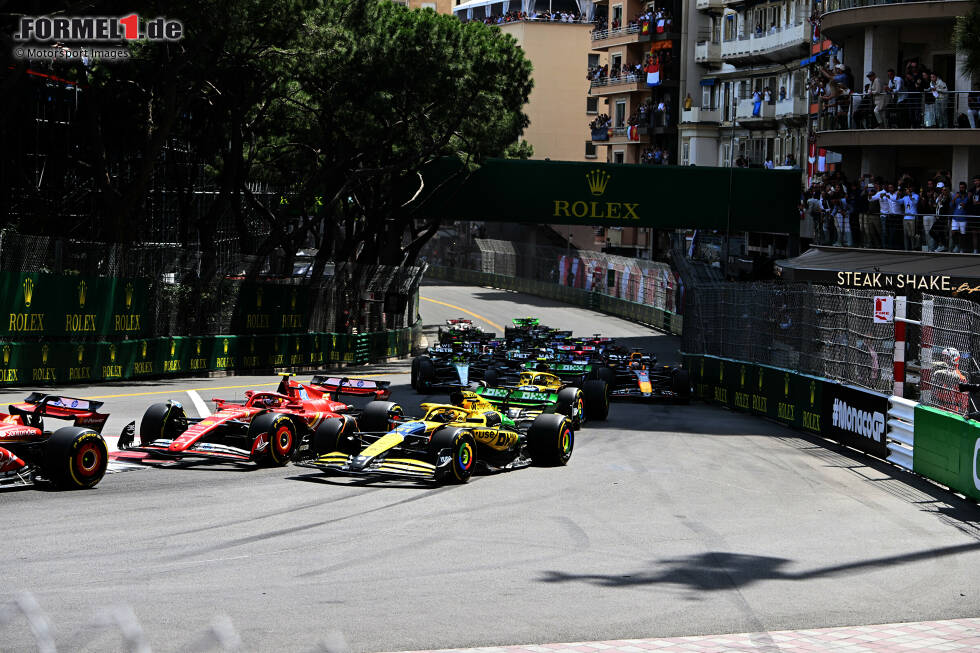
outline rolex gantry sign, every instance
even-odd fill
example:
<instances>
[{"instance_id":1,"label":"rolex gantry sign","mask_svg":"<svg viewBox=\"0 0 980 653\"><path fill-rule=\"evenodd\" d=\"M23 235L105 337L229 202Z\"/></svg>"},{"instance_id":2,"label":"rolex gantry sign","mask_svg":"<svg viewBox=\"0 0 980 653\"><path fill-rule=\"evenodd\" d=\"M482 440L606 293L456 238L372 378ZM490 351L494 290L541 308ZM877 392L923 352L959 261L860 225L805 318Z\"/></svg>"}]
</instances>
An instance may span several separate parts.
<instances>
[{"instance_id":1,"label":"rolex gantry sign","mask_svg":"<svg viewBox=\"0 0 980 653\"><path fill-rule=\"evenodd\" d=\"M578 201L555 199L554 204L553 218L566 218L570 217L595 220L611 219L624 220L639 220L639 202L611 201L594 200L586 201ZM603 170L595 169L590 171L585 175L589 191L593 198L601 198L605 193L612 176Z\"/></svg>"},{"instance_id":2,"label":"rolex gantry sign","mask_svg":"<svg viewBox=\"0 0 980 653\"><path fill-rule=\"evenodd\" d=\"M44 336L115 336L133 337L142 333L147 281L99 277L86 277L34 273L30 274L2 272L0 276L0 302L7 307L2 335L21 337Z\"/></svg>"}]
</instances>

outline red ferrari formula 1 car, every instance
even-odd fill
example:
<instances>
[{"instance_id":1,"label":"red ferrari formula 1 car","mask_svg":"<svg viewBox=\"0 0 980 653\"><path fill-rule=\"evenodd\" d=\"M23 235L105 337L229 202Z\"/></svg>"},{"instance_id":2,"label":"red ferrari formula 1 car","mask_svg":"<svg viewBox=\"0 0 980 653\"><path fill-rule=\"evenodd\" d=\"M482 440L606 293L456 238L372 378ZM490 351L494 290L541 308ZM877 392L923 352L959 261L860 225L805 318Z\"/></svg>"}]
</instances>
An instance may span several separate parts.
<instances>
[{"instance_id":1,"label":"red ferrari formula 1 car","mask_svg":"<svg viewBox=\"0 0 980 653\"><path fill-rule=\"evenodd\" d=\"M285 374L276 391L247 391L245 401L241 403L212 398L218 411L206 418L188 418L179 402L171 401L152 405L145 413L140 424L138 446L132 446L135 434L131 431L120 437L118 458L151 464L190 459L206 459L222 462L286 465L301 439L313 431L324 419L352 413L355 407L337 399L342 395L361 396L373 399L388 399L390 382L315 376L310 384L301 384L291 380L289 374Z\"/></svg>"},{"instance_id":2,"label":"red ferrari formula 1 car","mask_svg":"<svg viewBox=\"0 0 980 653\"><path fill-rule=\"evenodd\" d=\"M33 485L37 480L46 480L63 489L82 489L94 487L104 476L108 463L107 445L100 434L109 415L97 412L102 402L36 393L32 393L22 403L9 405L9 414L0 413L0 487ZM44 429L45 417L73 421L74 425L60 428L52 433Z\"/></svg>"}]
</instances>

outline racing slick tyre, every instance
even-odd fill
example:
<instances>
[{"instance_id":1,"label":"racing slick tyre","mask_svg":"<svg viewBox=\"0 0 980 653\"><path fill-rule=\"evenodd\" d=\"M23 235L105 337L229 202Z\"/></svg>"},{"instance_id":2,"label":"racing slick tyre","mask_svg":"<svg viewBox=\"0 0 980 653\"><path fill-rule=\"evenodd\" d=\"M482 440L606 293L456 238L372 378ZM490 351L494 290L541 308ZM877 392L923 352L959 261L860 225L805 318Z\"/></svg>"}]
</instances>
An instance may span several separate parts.
<instances>
[{"instance_id":1,"label":"racing slick tyre","mask_svg":"<svg viewBox=\"0 0 980 653\"><path fill-rule=\"evenodd\" d=\"M671 390L675 393L677 403L684 404L689 404L691 400L691 389L690 374L688 370L680 369L675 369L672 374L671 383Z\"/></svg>"},{"instance_id":2,"label":"racing slick tyre","mask_svg":"<svg viewBox=\"0 0 980 653\"><path fill-rule=\"evenodd\" d=\"M106 444L102 436L90 429L78 427L63 427L54 432L44 445L44 456L43 475L62 489L85 489L93 487L98 484L105 474L108 462L108 452Z\"/></svg>"},{"instance_id":3,"label":"racing slick tyre","mask_svg":"<svg viewBox=\"0 0 980 653\"><path fill-rule=\"evenodd\" d=\"M585 419L595 421L603 421L607 418L609 409L609 384L604 380L598 379L595 379L584 382L582 392L584 396Z\"/></svg>"},{"instance_id":4,"label":"racing slick tyre","mask_svg":"<svg viewBox=\"0 0 980 653\"><path fill-rule=\"evenodd\" d=\"M442 478L447 481L461 484L466 482L470 479L476 463L476 445L473 437L466 429L448 427L444 427L433 433L429 445L431 453L438 458L439 454L448 449L451 457L450 469Z\"/></svg>"},{"instance_id":5,"label":"racing slick tyre","mask_svg":"<svg viewBox=\"0 0 980 653\"><path fill-rule=\"evenodd\" d=\"M345 414L339 417L327 419L319 425L311 437L310 445L311 453L316 456L337 451L348 454L356 454L359 450L359 445L353 435L357 430L357 424L353 417Z\"/></svg>"},{"instance_id":6,"label":"racing slick tyre","mask_svg":"<svg viewBox=\"0 0 980 653\"><path fill-rule=\"evenodd\" d=\"M421 356L413 357L411 368L411 379L410 384L413 389L418 389L418 372L420 365L423 360L431 360L426 357Z\"/></svg>"},{"instance_id":7,"label":"racing slick tyre","mask_svg":"<svg viewBox=\"0 0 980 653\"><path fill-rule=\"evenodd\" d=\"M256 438L268 433L267 455L262 462L274 466L283 466L288 463L297 444L297 428L290 417L281 413L270 412L256 416L249 425L248 438L254 445Z\"/></svg>"},{"instance_id":8,"label":"racing slick tyre","mask_svg":"<svg viewBox=\"0 0 980 653\"><path fill-rule=\"evenodd\" d=\"M561 390L558 394L556 405L555 412L563 415L571 419L574 425L580 427L585 416L585 400L583 391L578 388L573 387L569 387Z\"/></svg>"},{"instance_id":9,"label":"racing slick tyre","mask_svg":"<svg viewBox=\"0 0 980 653\"><path fill-rule=\"evenodd\" d=\"M537 417L531 425L527 433L527 439L529 452L534 463L540 465L562 466L567 464L574 446L574 432L570 419L563 415L555 414L542 414Z\"/></svg>"},{"instance_id":10,"label":"racing slick tyre","mask_svg":"<svg viewBox=\"0 0 980 653\"><path fill-rule=\"evenodd\" d=\"M187 429L187 419L181 404L174 402L152 404L144 414L140 423L139 437L141 446L147 445L158 439L174 439Z\"/></svg>"},{"instance_id":11,"label":"racing slick tyre","mask_svg":"<svg viewBox=\"0 0 980 653\"><path fill-rule=\"evenodd\" d=\"M496 387L499 383L499 375L497 371L492 369L489 369L485 372L483 380L488 387Z\"/></svg>"},{"instance_id":12,"label":"racing slick tyre","mask_svg":"<svg viewBox=\"0 0 980 653\"><path fill-rule=\"evenodd\" d=\"M589 375L589 379L597 379L604 380L608 385L613 385L616 375L615 371L611 367L602 366L600 367L596 367L592 369Z\"/></svg>"},{"instance_id":13,"label":"racing slick tyre","mask_svg":"<svg viewBox=\"0 0 980 653\"><path fill-rule=\"evenodd\" d=\"M435 367L431 360L427 358L420 358L416 378L416 384L415 389L421 393L426 393L430 391L435 378Z\"/></svg>"},{"instance_id":14,"label":"racing slick tyre","mask_svg":"<svg viewBox=\"0 0 980 653\"><path fill-rule=\"evenodd\" d=\"M359 424L362 431L370 433L386 433L391 430L393 422L403 414L402 408L397 404L393 402L375 401L371 401L366 406L359 420Z\"/></svg>"}]
</instances>

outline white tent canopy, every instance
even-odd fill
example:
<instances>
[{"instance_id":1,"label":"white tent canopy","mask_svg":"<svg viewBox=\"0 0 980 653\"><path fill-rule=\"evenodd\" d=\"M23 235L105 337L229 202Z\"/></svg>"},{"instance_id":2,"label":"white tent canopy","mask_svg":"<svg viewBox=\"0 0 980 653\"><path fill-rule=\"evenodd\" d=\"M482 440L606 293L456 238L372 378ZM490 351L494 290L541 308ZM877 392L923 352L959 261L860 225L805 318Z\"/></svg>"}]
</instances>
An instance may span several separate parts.
<instances>
[{"instance_id":1,"label":"white tent canopy","mask_svg":"<svg viewBox=\"0 0 980 653\"><path fill-rule=\"evenodd\" d=\"M554 0L470 0L453 8L453 12L457 17L469 19L485 17L491 15L501 15L511 11L521 11L530 15L535 9L537 5L547 3L547 8L550 13L553 9ZM578 13L590 20L593 18L594 0L574 0Z\"/></svg>"}]
</instances>

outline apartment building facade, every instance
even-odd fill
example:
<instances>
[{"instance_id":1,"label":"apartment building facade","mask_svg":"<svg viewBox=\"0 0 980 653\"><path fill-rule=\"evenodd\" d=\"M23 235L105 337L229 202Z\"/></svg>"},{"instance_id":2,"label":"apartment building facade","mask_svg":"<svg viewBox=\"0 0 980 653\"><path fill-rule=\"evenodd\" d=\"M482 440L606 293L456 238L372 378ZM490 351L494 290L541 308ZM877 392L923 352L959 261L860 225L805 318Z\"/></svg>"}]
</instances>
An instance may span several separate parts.
<instances>
[{"instance_id":1,"label":"apartment building facade","mask_svg":"<svg viewBox=\"0 0 980 653\"><path fill-rule=\"evenodd\" d=\"M758 166L800 166L806 156L810 107L807 92L808 66L812 56L813 31L810 0L773 0L762 2L747 0L690 0L687 37L695 43L684 90L691 96L691 109L681 113L679 144L681 164L717 166L739 165Z\"/></svg>"}]
</instances>

